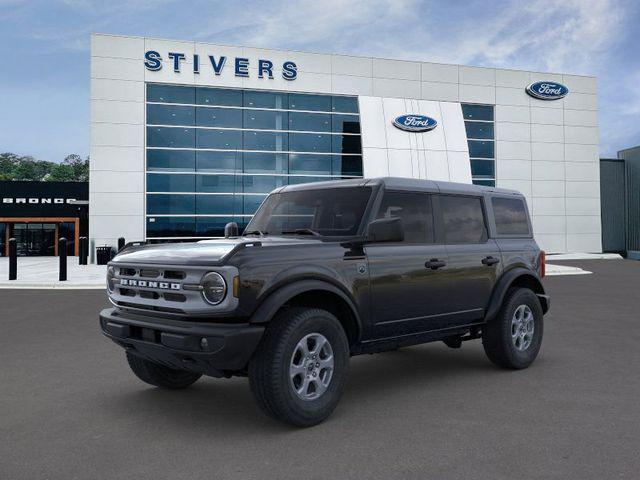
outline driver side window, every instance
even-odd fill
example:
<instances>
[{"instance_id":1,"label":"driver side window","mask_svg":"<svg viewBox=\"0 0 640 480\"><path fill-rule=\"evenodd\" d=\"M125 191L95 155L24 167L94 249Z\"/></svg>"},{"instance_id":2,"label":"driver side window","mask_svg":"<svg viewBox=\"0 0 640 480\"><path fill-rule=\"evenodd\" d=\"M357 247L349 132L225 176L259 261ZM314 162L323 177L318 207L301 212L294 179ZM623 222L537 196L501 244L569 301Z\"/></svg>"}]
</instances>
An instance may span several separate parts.
<instances>
[{"instance_id":1,"label":"driver side window","mask_svg":"<svg viewBox=\"0 0 640 480\"><path fill-rule=\"evenodd\" d=\"M376 218L401 218L404 231L404 243L413 243L430 244L434 242L434 231L432 207L430 194L422 193L391 191L385 191L378 213Z\"/></svg>"}]
</instances>

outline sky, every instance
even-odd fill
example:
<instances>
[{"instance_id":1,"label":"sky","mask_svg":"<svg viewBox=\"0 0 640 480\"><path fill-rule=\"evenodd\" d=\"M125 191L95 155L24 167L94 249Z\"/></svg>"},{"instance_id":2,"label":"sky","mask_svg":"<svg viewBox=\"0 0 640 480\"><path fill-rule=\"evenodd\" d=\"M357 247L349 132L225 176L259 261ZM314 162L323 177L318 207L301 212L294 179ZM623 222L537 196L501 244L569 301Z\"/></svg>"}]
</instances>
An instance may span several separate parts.
<instances>
[{"instance_id":1,"label":"sky","mask_svg":"<svg viewBox=\"0 0 640 480\"><path fill-rule=\"evenodd\" d=\"M640 2L636 0L541 0L515 1L343 0L282 2L270 1L72 0L0 0L0 41L3 59L0 69L0 152L10 152L58 162L71 153L88 156L90 121L90 36L92 32L145 36L269 48L277 48L459 64L590 75L598 76L601 157L615 157L617 150L640 144Z\"/></svg>"}]
</instances>

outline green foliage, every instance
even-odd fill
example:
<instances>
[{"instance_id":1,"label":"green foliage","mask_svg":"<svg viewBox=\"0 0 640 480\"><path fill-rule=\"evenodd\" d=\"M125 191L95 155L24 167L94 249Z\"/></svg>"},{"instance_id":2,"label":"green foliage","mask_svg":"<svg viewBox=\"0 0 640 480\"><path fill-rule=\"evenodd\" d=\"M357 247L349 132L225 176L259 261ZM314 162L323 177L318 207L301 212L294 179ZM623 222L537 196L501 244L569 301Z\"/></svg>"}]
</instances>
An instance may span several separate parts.
<instances>
[{"instance_id":1,"label":"green foliage","mask_svg":"<svg viewBox=\"0 0 640 480\"><path fill-rule=\"evenodd\" d=\"M11 153L0 153L0 180L52 181L88 181L89 177L89 157L83 160L78 154L73 154L66 156L62 163L57 163L39 160L35 159L30 156L21 156Z\"/></svg>"}]
</instances>

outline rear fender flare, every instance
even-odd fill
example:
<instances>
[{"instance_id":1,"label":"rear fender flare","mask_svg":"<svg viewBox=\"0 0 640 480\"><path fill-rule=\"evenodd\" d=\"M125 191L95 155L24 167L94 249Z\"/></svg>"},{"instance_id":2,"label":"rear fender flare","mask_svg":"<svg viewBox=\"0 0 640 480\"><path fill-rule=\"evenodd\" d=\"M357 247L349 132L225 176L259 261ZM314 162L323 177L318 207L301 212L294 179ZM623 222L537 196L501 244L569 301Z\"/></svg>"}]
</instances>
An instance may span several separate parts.
<instances>
[{"instance_id":1,"label":"rear fender flare","mask_svg":"<svg viewBox=\"0 0 640 480\"><path fill-rule=\"evenodd\" d=\"M503 273L494 287L485 315L485 321L489 321L496 317L502 306L505 297L509 289L516 283L523 283L529 288L531 288L541 301L543 312L546 313L548 309L548 302L543 285L537 273L521 267L516 267Z\"/></svg>"}]
</instances>

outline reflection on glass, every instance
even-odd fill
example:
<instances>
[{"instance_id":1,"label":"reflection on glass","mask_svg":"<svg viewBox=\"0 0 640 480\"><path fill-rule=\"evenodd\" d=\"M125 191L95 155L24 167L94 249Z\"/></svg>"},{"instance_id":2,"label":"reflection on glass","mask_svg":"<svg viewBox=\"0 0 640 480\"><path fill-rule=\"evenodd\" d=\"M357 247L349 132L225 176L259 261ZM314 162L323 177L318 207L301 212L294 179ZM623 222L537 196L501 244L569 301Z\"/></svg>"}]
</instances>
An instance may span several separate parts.
<instances>
[{"instance_id":1,"label":"reflection on glass","mask_svg":"<svg viewBox=\"0 0 640 480\"><path fill-rule=\"evenodd\" d=\"M183 171L193 171L195 168L195 152L192 150L158 150L148 149L146 154L147 156L147 170L152 171L160 170Z\"/></svg>"}]
</instances>

